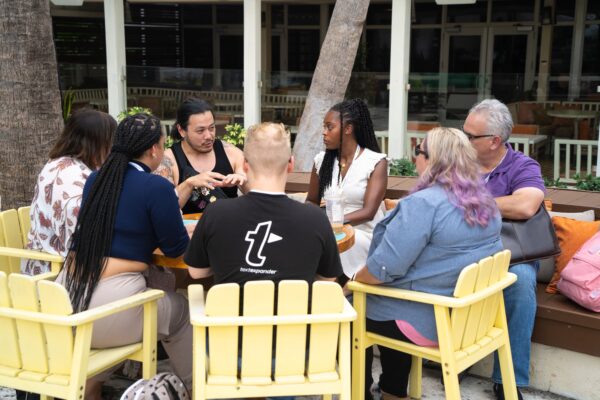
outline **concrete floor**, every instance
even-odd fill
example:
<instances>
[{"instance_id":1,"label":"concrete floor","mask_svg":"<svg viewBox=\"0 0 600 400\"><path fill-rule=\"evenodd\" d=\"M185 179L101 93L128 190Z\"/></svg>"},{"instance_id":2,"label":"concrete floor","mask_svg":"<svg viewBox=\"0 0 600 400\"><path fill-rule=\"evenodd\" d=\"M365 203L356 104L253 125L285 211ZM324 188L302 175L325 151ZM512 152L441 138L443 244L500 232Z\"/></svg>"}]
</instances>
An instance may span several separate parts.
<instances>
[{"instance_id":1,"label":"concrete floor","mask_svg":"<svg viewBox=\"0 0 600 400\"><path fill-rule=\"evenodd\" d=\"M463 400L495 400L492 390L492 384L490 380L468 375L461 381L461 394ZM439 370L428 368L423 368L423 394L422 399L427 400L432 400L445 399L444 389L440 381L441 374ZM113 378L104 387L103 392L105 400L119 400L121 395L126 388L133 383L133 380L121 378ZM528 389L522 391L525 400L571 400L555 394ZM13 389L0 388L0 399L5 400L16 400ZM380 372L380 367L377 356L374 358L373 374L377 378ZM169 370L167 362L159 362L159 370ZM312 396L308 397L298 397L302 400L315 400L319 398L318 396Z\"/></svg>"}]
</instances>

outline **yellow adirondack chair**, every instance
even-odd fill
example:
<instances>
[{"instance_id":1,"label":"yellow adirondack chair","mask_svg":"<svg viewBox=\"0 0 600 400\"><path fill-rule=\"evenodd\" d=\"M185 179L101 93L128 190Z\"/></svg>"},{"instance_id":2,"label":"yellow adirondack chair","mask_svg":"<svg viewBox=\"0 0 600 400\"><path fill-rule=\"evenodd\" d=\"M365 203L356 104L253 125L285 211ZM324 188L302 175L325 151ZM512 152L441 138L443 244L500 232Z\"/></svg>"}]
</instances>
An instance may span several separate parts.
<instances>
[{"instance_id":1,"label":"yellow adirondack chair","mask_svg":"<svg viewBox=\"0 0 600 400\"><path fill-rule=\"evenodd\" d=\"M17 210L11 209L0 212L0 270L8 274L20 272L20 259L33 259L51 262L51 270L56 275L59 271L64 260L61 256L51 254L39 251L26 250L27 237L30 227L29 211L30 207L22 207Z\"/></svg>"},{"instance_id":2,"label":"yellow adirondack chair","mask_svg":"<svg viewBox=\"0 0 600 400\"><path fill-rule=\"evenodd\" d=\"M484 258L479 263L469 265L462 270L456 285L453 297L448 297L355 282L350 282L349 287L354 293L354 306L357 311L358 317L353 327L353 372L352 399L359 400L364 399L365 349L376 344L413 355L409 384L409 396L413 398L421 398L422 358L439 362L442 368L446 399L461 399L458 377L459 373L494 351L498 350L505 396L506 400L517 400L517 395L502 290L516 281L516 275L509 272L510 251L504 250L491 257ZM439 343L439 348L421 347L414 344L396 340L366 331L366 294L389 297L434 305L434 309Z\"/></svg>"},{"instance_id":3,"label":"yellow adirondack chair","mask_svg":"<svg viewBox=\"0 0 600 400\"><path fill-rule=\"evenodd\" d=\"M54 282L19 274L7 275L0 271L0 336L2 340L2 350L0 354L0 386L42 394L42 400L54 397L72 400L82 399L85 392L86 379L99 373L127 359L143 362L143 376L148 379L156 373L157 313L156 301L165 294L159 290L152 290L73 315L69 297L65 288ZM142 342L125 346L105 349L90 349L93 322L109 315L140 305L144 306L144 330Z\"/></svg>"},{"instance_id":4,"label":"yellow adirondack chair","mask_svg":"<svg viewBox=\"0 0 600 400\"><path fill-rule=\"evenodd\" d=\"M191 320L194 330L194 399L256 397L292 395L299 396L321 394L331 400L331 394L338 393L341 400L350 400L350 322L356 318L356 313L344 296L339 285L332 282L315 282L312 287L311 312L308 314L309 300L309 284L304 281L280 281L277 296L277 315L274 315L275 284L271 281L256 281L245 284L243 291L243 316L239 312L240 289L238 284L223 284L212 287L208 293L205 304L202 285L192 285L188 288ZM238 355L238 327L242 327L241 351ZM273 330L276 326L276 342L273 348ZM307 349L307 327L309 327L310 343Z\"/></svg>"}]
</instances>

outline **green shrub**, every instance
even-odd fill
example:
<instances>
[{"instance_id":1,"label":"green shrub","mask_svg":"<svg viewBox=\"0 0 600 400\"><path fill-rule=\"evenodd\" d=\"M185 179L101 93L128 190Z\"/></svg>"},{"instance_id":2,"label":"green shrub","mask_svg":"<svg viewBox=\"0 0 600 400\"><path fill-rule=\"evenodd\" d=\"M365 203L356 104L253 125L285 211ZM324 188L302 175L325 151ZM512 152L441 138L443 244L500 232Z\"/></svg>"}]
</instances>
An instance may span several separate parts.
<instances>
[{"instance_id":1,"label":"green shrub","mask_svg":"<svg viewBox=\"0 0 600 400\"><path fill-rule=\"evenodd\" d=\"M119 123L128 116L138 114L144 114L153 115L151 109L137 106L132 106L134 107L131 107L126 110L120 112L117 117L117 122L120 122Z\"/></svg>"},{"instance_id":2,"label":"green shrub","mask_svg":"<svg viewBox=\"0 0 600 400\"><path fill-rule=\"evenodd\" d=\"M417 176L416 166L411 160L404 158L400 159L394 159L390 161L389 168L389 176Z\"/></svg>"},{"instance_id":3,"label":"green shrub","mask_svg":"<svg viewBox=\"0 0 600 400\"><path fill-rule=\"evenodd\" d=\"M227 142L241 148L243 145L246 134L246 130L238 123L229 124L224 127L226 132L222 139Z\"/></svg>"},{"instance_id":4,"label":"green shrub","mask_svg":"<svg viewBox=\"0 0 600 400\"><path fill-rule=\"evenodd\" d=\"M65 123L71 114L72 110L72 106L74 102L75 96L75 92L71 89L65 90L62 107L63 121L64 119Z\"/></svg>"},{"instance_id":5,"label":"green shrub","mask_svg":"<svg viewBox=\"0 0 600 400\"><path fill-rule=\"evenodd\" d=\"M585 178L580 177L579 175L575 175L574 178L576 181L576 188L581 190L594 191L600 191L600 177L596 177L588 174Z\"/></svg>"},{"instance_id":6,"label":"green shrub","mask_svg":"<svg viewBox=\"0 0 600 400\"><path fill-rule=\"evenodd\" d=\"M561 188L559 189L567 188L567 184L560 182L560 178L554 180L548 177L544 176L543 178L545 187L549 188L550 187Z\"/></svg>"}]
</instances>

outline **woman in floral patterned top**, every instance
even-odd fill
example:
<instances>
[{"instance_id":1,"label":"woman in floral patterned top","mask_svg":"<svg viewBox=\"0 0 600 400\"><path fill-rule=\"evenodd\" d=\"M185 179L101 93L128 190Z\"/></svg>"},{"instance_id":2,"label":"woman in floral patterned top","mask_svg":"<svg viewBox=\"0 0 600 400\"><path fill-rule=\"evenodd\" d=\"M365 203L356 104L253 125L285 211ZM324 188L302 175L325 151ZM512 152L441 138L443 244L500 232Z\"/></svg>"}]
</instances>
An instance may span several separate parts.
<instances>
[{"instance_id":1,"label":"woman in floral patterned top","mask_svg":"<svg viewBox=\"0 0 600 400\"><path fill-rule=\"evenodd\" d=\"M82 109L73 113L66 123L64 130L49 154L50 159L44 166L37 179L30 211L31 228L28 237L28 248L66 257L69 248L72 234L76 226L84 185L90 173L100 167L109 153L117 122L106 113L90 109ZM32 275L49 272L49 264L43 261L25 260L21 266L21 273Z\"/></svg>"}]
</instances>

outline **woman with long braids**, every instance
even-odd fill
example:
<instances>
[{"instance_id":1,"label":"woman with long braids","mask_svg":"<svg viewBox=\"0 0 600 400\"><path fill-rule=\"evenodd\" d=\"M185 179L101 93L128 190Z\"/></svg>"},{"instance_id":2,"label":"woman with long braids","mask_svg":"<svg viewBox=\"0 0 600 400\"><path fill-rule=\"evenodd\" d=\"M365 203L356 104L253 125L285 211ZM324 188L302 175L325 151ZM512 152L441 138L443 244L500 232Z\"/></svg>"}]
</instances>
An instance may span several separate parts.
<instances>
[{"instance_id":1,"label":"woman with long braids","mask_svg":"<svg viewBox=\"0 0 600 400\"><path fill-rule=\"evenodd\" d=\"M154 249L158 247L168 256L175 257L183 254L190 239L184 226L173 186L166 179L150 173L158 167L163 157L165 138L161 131L159 118L143 114L126 117L118 126L110 154L100 170L91 174L84 187L82 207L74 234L73 244L58 279L68 290L74 310L81 311L97 307L148 290L142 273L149 267ZM192 334L186 298L176 293L167 293L158 303L158 334L169 356L175 371L190 390L192 370ZM127 345L141 340L143 327L143 308L139 307L97 321L94 325L92 347L99 348ZM86 399L99 399L101 384L111 374L102 374L91 379L86 388Z\"/></svg>"},{"instance_id":2,"label":"woman with long braids","mask_svg":"<svg viewBox=\"0 0 600 400\"><path fill-rule=\"evenodd\" d=\"M365 263L372 236L372 231L377 222L383 218L383 200L387 184L387 162L378 145L369 111L365 103L359 99L353 99L334 105L325 116L324 121L323 139L326 150L317 154L310 181L307 201L319 205L326 189L330 186L338 185L343 189L344 203L344 221L353 225L355 230L355 245L340 255L345 276L349 278Z\"/></svg>"},{"instance_id":3,"label":"woman with long braids","mask_svg":"<svg viewBox=\"0 0 600 400\"><path fill-rule=\"evenodd\" d=\"M500 239L501 217L495 202L482 180L475 150L463 132L452 128L435 128L427 133L425 140L415 150L416 163L419 179L411 194L403 199L396 208L377 225L373 233L373 240L365 266L356 273L354 279L360 282L447 296L452 296L459 275L464 267L502 250L503 246ZM367 331L423 346L437 347L438 343L433 306L393 298L367 295ZM379 382L383 400L408 400L407 388L411 362L411 355L379 346L382 371ZM371 366L372 354L367 354L365 382L366 389L365 398L372 398L368 390L372 382Z\"/></svg>"}]
</instances>

